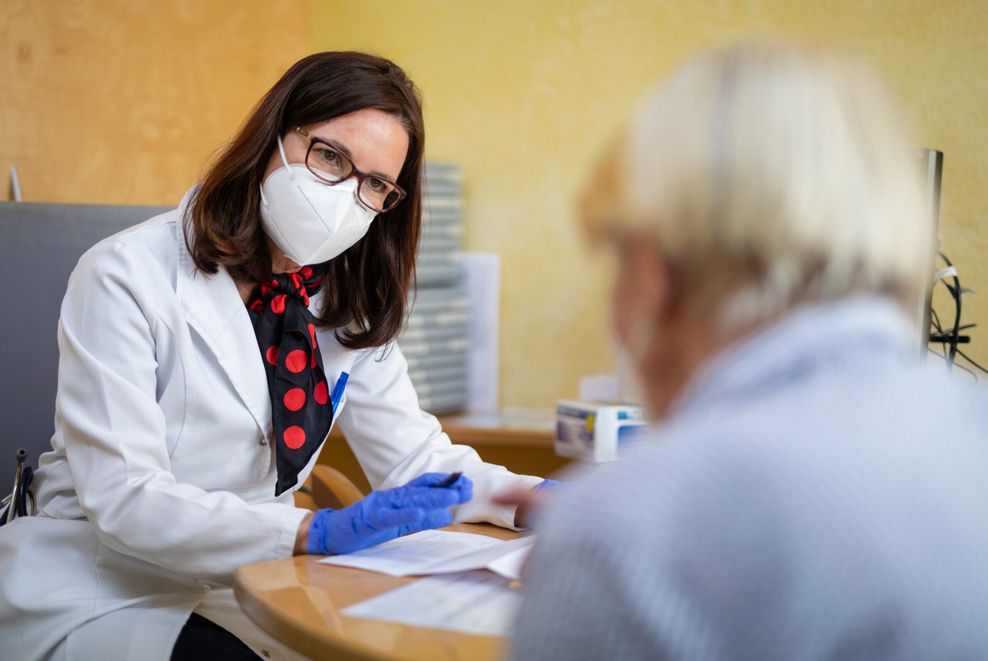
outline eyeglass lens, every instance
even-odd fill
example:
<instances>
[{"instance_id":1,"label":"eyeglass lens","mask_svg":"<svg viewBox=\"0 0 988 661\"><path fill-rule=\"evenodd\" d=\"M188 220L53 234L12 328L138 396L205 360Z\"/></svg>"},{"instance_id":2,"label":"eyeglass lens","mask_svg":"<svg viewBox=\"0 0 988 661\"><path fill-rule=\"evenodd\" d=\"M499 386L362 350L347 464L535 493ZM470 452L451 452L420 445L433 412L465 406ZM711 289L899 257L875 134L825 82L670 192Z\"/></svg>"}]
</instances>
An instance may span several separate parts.
<instances>
[{"instance_id":1,"label":"eyeglass lens","mask_svg":"<svg viewBox=\"0 0 988 661\"><path fill-rule=\"evenodd\" d=\"M331 146L318 142L312 142L306 161L306 166L317 177L329 183L337 183L351 176L354 170L354 166L348 157ZM400 196L395 185L373 175L364 175L359 177L358 186L358 196L362 203L379 212L387 211L399 202Z\"/></svg>"}]
</instances>

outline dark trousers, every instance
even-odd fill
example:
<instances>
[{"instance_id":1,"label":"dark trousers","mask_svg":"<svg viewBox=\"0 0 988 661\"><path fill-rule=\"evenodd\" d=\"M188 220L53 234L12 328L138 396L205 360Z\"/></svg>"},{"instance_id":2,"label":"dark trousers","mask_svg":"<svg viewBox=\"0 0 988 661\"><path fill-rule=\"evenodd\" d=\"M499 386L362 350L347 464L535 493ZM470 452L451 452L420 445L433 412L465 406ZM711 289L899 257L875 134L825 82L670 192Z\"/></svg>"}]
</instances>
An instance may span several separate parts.
<instances>
[{"instance_id":1,"label":"dark trousers","mask_svg":"<svg viewBox=\"0 0 988 661\"><path fill-rule=\"evenodd\" d=\"M209 620L197 614L193 613L181 631L172 652L171 661L197 661L201 660L220 661L258 661L259 657L236 636Z\"/></svg>"}]
</instances>

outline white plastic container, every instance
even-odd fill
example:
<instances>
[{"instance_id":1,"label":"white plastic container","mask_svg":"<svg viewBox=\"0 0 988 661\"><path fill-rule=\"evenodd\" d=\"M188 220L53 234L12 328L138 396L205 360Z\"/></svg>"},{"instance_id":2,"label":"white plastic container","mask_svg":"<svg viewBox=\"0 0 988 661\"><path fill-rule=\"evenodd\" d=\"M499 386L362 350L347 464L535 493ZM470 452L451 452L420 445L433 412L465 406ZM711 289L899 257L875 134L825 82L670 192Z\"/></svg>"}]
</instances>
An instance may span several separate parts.
<instances>
[{"instance_id":1,"label":"white plastic container","mask_svg":"<svg viewBox=\"0 0 988 661\"><path fill-rule=\"evenodd\" d=\"M641 407L633 405L569 400L560 400L557 405L557 415L555 451L558 455L596 463L616 460L621 454L621 447L633 436L636 429L647 424Z\"/></svg>"}]
</instances>

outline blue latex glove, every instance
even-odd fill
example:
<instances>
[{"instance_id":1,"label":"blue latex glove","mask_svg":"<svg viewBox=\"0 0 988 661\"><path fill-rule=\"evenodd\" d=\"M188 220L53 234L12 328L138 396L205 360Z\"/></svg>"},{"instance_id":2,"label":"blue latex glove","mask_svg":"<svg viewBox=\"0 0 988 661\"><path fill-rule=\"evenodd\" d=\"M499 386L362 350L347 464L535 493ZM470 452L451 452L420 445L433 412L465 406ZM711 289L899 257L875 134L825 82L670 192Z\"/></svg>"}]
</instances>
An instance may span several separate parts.
<instances>
[{"instance_id":1,"label":"blue latex glove","mask_svg":"<svg viewBox=\"0 0 988 661\"><path fill-rule=\"evenodd\" d=\"M554 490L560 486L560 482L552 479L545 479L535 487L536 490L547 489Z\"/></svg>"},{"instance_id":2,"label":"blue latex glove","mask_svg":"<svg viewBox=\"0 0 988 661\"><path fill-rule=\"evenodd\" d=\"M446 473L425 473L404 486L382 491L376 491L351 506L340 510L322 509L314 514L308 534L307 549L309 554L344 554L370 547L412 532L442 527L452 524L452 514L447 508L467 502L472 496L472 482L463 474L451 485L445 488L436 486L450 476Z\"/></svg>"}]
</instances>

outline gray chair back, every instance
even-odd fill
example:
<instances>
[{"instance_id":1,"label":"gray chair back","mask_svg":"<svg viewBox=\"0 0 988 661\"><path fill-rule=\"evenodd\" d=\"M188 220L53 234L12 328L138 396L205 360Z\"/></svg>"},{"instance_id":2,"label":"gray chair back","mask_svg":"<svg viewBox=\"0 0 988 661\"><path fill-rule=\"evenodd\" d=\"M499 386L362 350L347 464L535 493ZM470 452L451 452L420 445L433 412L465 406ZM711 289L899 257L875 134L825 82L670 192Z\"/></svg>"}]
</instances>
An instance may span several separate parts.
<instances>
[{"instance_id":1,"label":"gray chair back","mask_svg":"<svg viewBox=\"0 0 988 661\"><path fill-rule=\"evenodd\" d=\"M4 368L0 383L0 494L7 495L12 488L16 450L22 447L28 450L28 463L36 468L39 455L50 448L50 440L54 430L54 404L57 386L58 352L56 334L60 307L69 275L83 253L100 240L164 211L165 207L43 204L0 202L0 364Z\"/></svg>"}]
</instances>

